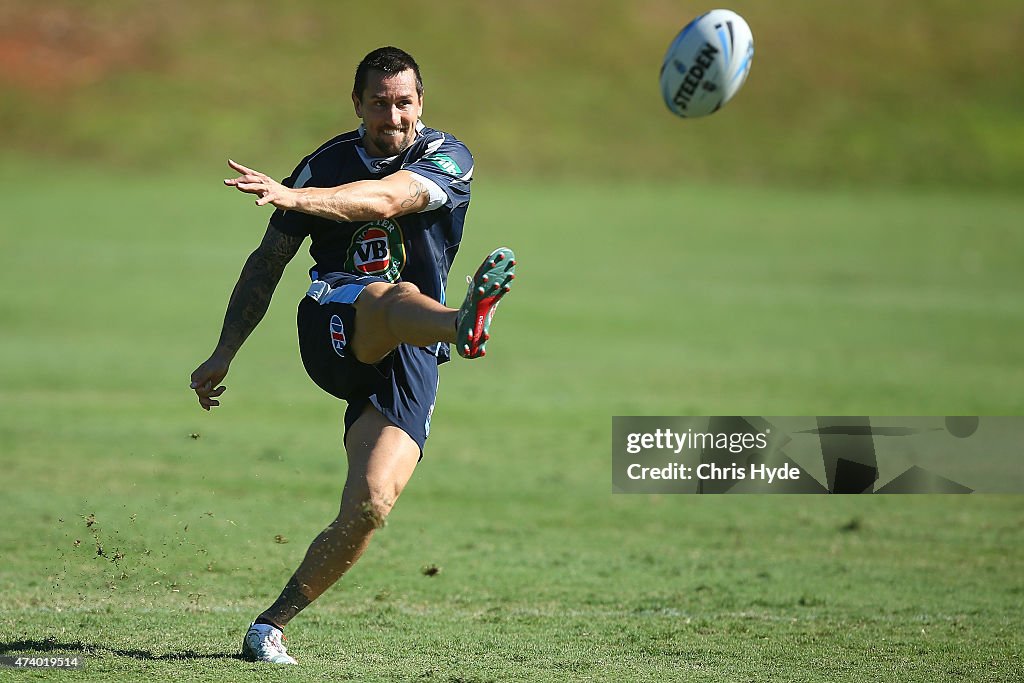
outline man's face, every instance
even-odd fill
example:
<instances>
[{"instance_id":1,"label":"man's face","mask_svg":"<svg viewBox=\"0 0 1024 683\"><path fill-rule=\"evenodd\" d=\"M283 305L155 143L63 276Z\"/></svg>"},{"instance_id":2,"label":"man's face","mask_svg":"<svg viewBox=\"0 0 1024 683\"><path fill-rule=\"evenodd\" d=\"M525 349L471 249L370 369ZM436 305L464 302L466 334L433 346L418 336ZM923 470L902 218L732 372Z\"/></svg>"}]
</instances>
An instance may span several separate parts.
<instances>
[{"instance_id":1,"label":"man's face","mask_svg":"<svg viewBox=\"0 0 1024 683\"><path fill-rule=\"evenodd\" d=\"M366 130L363 144L372 156L389 157L398 154L411 145L416 135L416 125L422 113L422 98L417 94L415 75L411 69L395 74L388 74L372 68L368 73L367 83L363 93L352 95L356 113L363 121Z\"/></svg>"}]
</instances>

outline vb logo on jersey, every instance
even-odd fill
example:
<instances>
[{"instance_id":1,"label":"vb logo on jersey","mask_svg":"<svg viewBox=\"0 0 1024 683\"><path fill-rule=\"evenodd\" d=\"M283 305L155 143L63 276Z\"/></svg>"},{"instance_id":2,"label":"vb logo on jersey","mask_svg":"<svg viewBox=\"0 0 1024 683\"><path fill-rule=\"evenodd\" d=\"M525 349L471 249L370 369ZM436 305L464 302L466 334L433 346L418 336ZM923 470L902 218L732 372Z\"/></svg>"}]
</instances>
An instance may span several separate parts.
<instances>
[{"instance_id":1,"label":"vb logo on jersey","mask_svg":"<svg viewBox=\"0 0 1024 683\"><path fill-rule=\"evenodd\" d=\"M338 315L332 315L330 320L329 329L332 345L334 349L339 356L344 357L344 349L347 343L342 320Z\"/></svg>"},{"instance_id":2,"label":"vb logo on jersey","mask_svg":"<svg viewBox=\"0 0 1024 683\"><path fill-rule=\"evenodd\" d=\"M386 219L366 223L354 234L349 248L345 267L348 272L359 273L385 278L390 282L397 282L406 261L406 256L402 232L397 222Z\"/></svg>"}]
</instances>

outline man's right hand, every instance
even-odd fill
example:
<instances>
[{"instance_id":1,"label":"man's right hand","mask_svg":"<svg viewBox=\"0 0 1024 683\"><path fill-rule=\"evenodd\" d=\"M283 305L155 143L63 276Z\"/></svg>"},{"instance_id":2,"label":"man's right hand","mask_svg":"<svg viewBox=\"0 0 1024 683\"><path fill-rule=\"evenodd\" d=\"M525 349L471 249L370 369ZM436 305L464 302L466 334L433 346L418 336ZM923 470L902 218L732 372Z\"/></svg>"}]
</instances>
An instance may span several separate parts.
<instances>
[{"instance_id":1,"label":"man's right hand","mask_svg":"<svg viewBox=\"0 0 1024 683\"><path fill-rule=\"evenodd\" d=\"M227 387L219 385L229 371L230 360L215 353L192 373L190 386L196 393L201 407L208 411L213 407L221 405L216 398L223 394Z\"/></svg>"},{"instance_id":2,"label":"man's right hand","mask_svg":"<svg viewBox=\"0 0 1024 683\"><path fill-rule=\"evenodd\" d=\"M228 165L234 170L241 174L239 177L224 180L224 184L235 188L242 192L257 195L256 206L262 206L269 203L278 209L287 210L295 209L297 205L297 192L292 189L281 184L263 173L247 167L232 160L228 160Z\"/></svg>"}]
</instances>

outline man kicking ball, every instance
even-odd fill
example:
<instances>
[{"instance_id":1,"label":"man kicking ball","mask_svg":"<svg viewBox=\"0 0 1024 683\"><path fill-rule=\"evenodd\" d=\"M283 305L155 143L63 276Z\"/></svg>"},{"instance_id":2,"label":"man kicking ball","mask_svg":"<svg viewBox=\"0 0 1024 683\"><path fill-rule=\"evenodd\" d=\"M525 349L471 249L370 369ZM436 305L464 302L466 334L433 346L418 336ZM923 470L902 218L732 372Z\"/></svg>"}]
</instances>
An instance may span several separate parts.
<instances>
[{"instance_id":1,"label":"man kicking ball","mask_svg":"<svg viewBox=\"0 0 1024 683\"><path fill-rule=\"evenodd\" d=\"M238 350L263 317L285 267L308 234L311 239L312 283L298 307L299 347L304 366L318 387L347 402L344 441L349 465L338 516L315 539L277 600L257 617L244 637L243 654L253 660L295 665L283 644L283 629L301 611L339 579L363 554L375 529L382 525L422 456L438 386L438 366L449 359L449 342L465 358L484 357L492 315L514 278L515 257L507 247L492 251L469 280L469 288L459 310L444 306L448 274L462 238L474 162L466 146L447 133L426 127L421 121L423 87L418 65L407 52L386 46L369 53L357 67L352 99L361 127L331 139L301 161L283 184L233 161L228 164L241 175L224 183L257 197L256 204L276 207L261 243L248 258L231 295L218 344L212 355L191 374L191 386L204 410L216 406L226 387L221 385Z\"/></svg>"}]
</instances>

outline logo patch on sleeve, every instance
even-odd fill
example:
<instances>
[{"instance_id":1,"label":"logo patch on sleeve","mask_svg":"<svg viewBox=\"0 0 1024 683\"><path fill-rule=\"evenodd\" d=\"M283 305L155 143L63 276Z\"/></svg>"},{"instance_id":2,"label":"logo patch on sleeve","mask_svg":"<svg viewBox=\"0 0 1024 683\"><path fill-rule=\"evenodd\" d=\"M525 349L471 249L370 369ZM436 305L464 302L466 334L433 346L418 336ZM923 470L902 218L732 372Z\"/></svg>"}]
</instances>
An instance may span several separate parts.
<instances>
[{"instance_id":1,"label":"logo patch on sleeve","mask_svg":"<svg viewBox=\"0 0 1024 683\"><path fill-rule=\"evenodd\" d=\"M331 316L329 327L330 335L333 348L339 356L344 357L344 349L347 343L343 323L340 317L336 314Z\"/></svg>"},{"instance_id":2,"label":"logo patch on sleeve","mask_svg":"<svg viewBox=\"0 0 1024 683\"><path fill-rule=\"evenodd\" d=\"M456 176L462 176L462 171L459 165L449 155L439 153L425 157L425 159L433 163L446 173Z\"/></svg>"}]
</instances>

